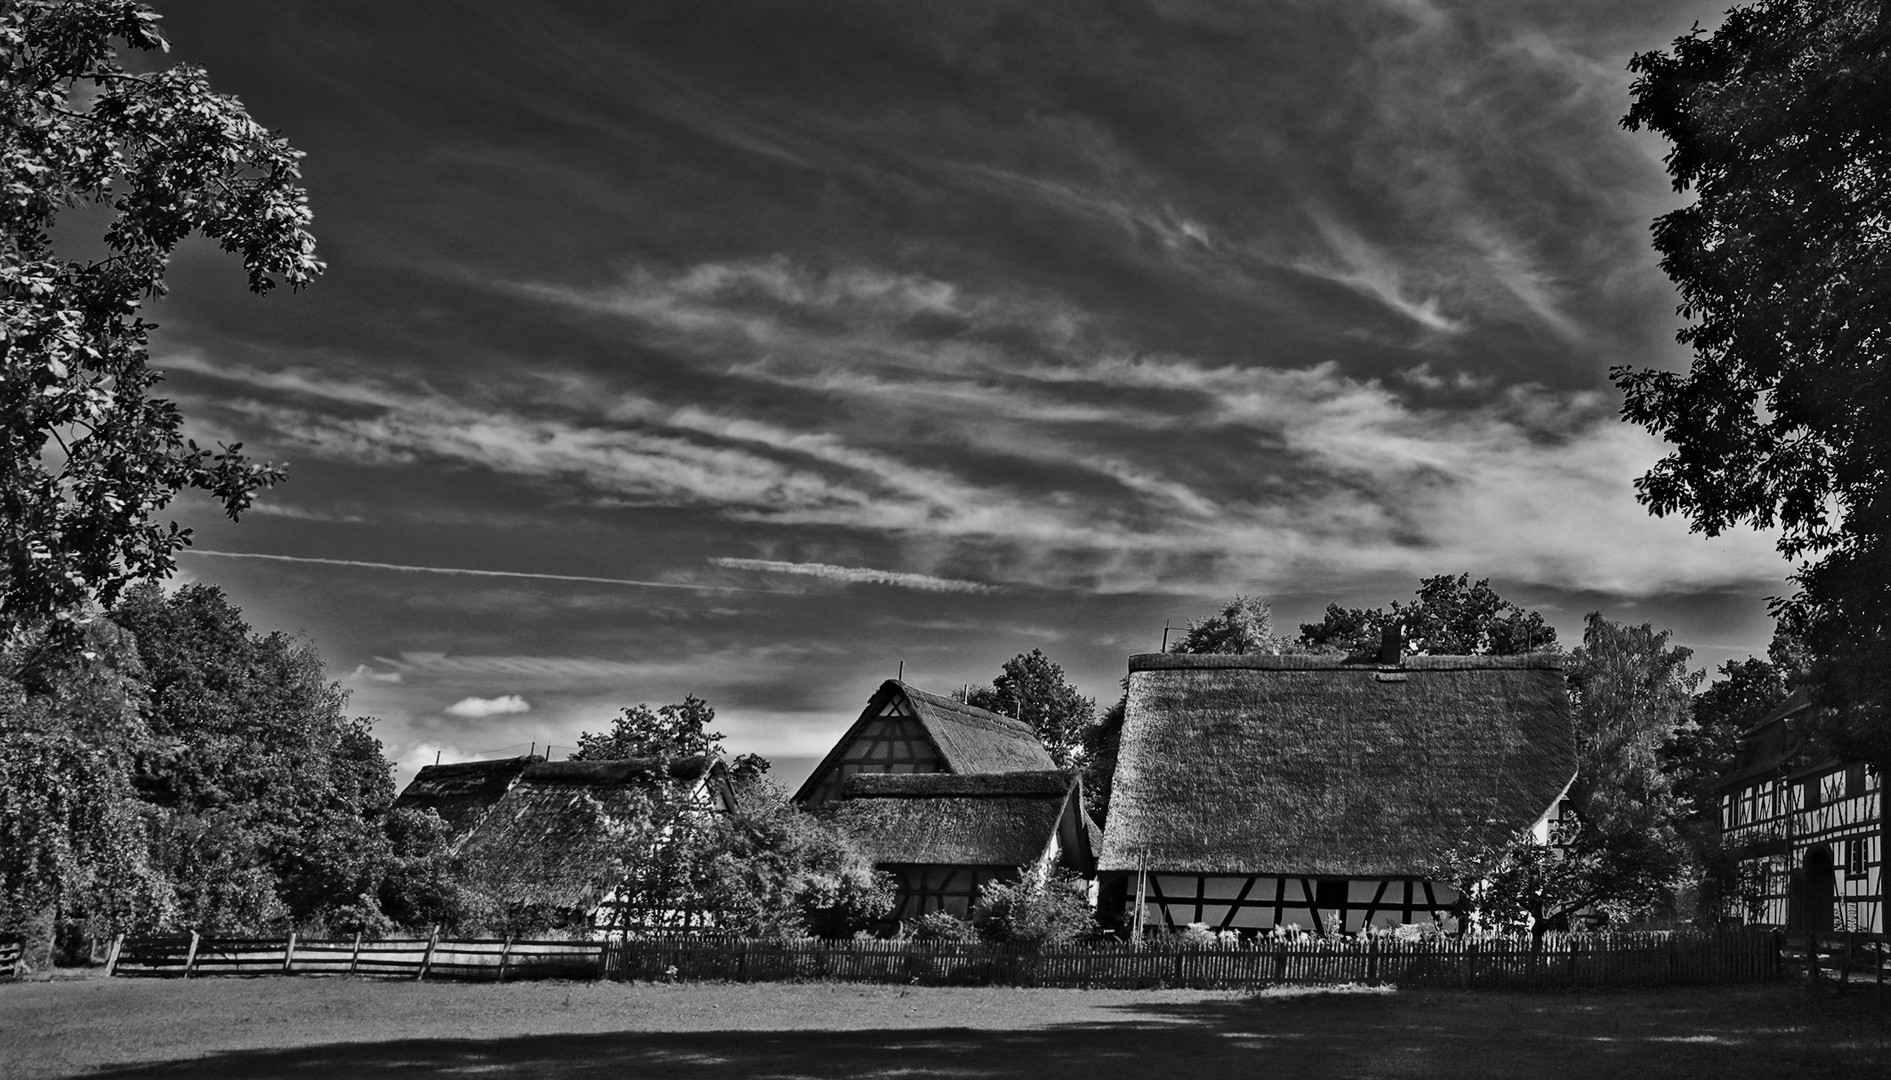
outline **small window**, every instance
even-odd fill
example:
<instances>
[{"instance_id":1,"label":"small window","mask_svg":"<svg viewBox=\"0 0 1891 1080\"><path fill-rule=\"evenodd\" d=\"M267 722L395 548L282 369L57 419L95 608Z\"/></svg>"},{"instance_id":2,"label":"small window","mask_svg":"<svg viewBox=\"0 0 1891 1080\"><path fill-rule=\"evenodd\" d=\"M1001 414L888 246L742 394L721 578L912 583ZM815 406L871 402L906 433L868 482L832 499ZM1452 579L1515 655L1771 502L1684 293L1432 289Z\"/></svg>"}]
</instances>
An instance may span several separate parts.
<instances>
[{"instance_id":1,"label":"small window","mask_svg":"<svg viewBox=\"0 0 1891 1080\"><path fill-rule=\"evenodd\" d=\"M1315 901L1316 906L1323 909L1338 909L1346 906L1348 895L1348 885L1345 879L1323 878L1317 882Z\"/></svg>"},{"instance_id":2,"label":"small window","mask_svg":"<svg viewBox=\"0 0 1891 1080\"><path fill-rule=\"evenodd\" d=\"M1863 839L1851 839L1846 842L1845 853L1845 869L1848 878L1862 878L1866 876L1867 856L1867 841Z\"/></svg>"}]
</instances>

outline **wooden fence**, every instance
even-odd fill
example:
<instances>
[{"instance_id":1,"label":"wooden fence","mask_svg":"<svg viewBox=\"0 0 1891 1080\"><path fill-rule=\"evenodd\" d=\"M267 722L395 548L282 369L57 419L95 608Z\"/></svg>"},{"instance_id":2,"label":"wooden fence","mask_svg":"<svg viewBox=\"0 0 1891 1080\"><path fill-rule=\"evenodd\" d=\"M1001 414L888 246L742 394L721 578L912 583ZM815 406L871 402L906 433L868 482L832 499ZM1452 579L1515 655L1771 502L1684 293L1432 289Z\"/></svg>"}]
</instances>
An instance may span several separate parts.
<instances>
[{"instance_id":1,"label":"wooden fence","mask_svg":"<svg viewBox=\"0 0 1891 1080\"><path fill-rule=\"evenodd\" d=\"M18 936L0 935L0 981L11 980L19 977L24 963L24 947L22 939Z\"/></svg>"},{"instance_id":2,"label":"wooden fence","mask_svg":"<svg viewBox=\"0 0 1891 1080\"><path fill-rule=\"evenodd\" d=\"M1556 936L1534 951L1528 942L1495 939L1282 941L1237 948L1190 949L1175 946L1114 944L1028 949L985 944L900 941L799 941L691 938L597 941L484 939L314 940L181 936L120 939L110 951L107 974L121 976L177 976L306 974L473 980L547 978L752 982L821 979L905 984L1144 988L1157 986L1248 989L1276 985L1386 984L1446 988L1513 990L1656 987L1765 981L1782 977L1782 938L1772 933L1729 933L1713 935Z\"/></svg>"},{"instance_id":3,"label":"wooden fence","mask_svg":"<svg viewBox=\"0 0 1891 1080\"><path fill-rule=\"evenodd\" d=\"M1842 991L1860 985L1872 987L1882 996L1891 977L1891 937L1852 932L1793 936L1786 940L1782 952L1782 962L1789 970L1802 971L1814 985L1829 985Z\"/></svg>"}]
</instances>

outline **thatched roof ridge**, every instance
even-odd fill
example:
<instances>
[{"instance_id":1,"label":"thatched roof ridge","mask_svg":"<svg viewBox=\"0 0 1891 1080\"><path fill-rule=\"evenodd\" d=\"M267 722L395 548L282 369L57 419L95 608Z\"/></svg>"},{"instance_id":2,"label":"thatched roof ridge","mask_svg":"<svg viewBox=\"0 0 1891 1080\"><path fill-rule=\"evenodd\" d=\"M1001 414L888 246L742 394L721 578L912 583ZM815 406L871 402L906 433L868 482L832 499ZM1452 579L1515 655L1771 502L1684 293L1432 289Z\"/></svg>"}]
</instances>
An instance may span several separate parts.
<instances>
[{"instance_id":1,"label":"thatched roof ridge","mask_svg":"<svg viewBox=\"0 0 1891 1080\"><path fill-rule=\"evenodd\" d=\"M896 679L882 685L882 694L892 687L905 695L953 773L966 774L1053 770L1056 766L1033 729L1020 720L925 691Z\"/></svg>"},{"instance_id":2,"label":"thatched roof ridge","mask_svg":"<svg viewBox=\"0 0 1891 1080\"><path fill-rule=\"evenodd\" d=\"M1575 774L1573 728L1562 670L1554 657L1408 657L1403 665L1349 664L1332 657L1150 655L1132 659L1127 711L1101 862L1103 870L1161 869L1190 872L1416 875L1468 830L1498 836L1530 826L1550 808Z\"/></svg>"},{"instance_id":3,"label":"thatched roof ridge","mask_svg":"<svg viewBox=\"0 0 1891 1080\"><path fill-rule=\"evenodd\" d=\"M1033 864L1047 852L1062 828L1066 862L1087 872L1092 860L1091 831L1081 805L1081 784L1076 774L1052 771L1004 776L953 776L947 774L851 777L837 819L876 864L928 864L1017 868Z\"/></svg>"},{"instance_id":4,"label":"thatched roof ridge","mask_svg":"<svg viewBox=\"0 0 1891 1080\"><path fill-rule=\"evenodd\" d=\"M1555 653L1539 652L1504 656L1407 655L1393 664L1332 654L1188 654L1158 653L1133 655L1129 659L1129 671L1194 670L1332 671L1446 671L1563 669L1562 657Z\"/></svg>"},{"instance_id":5,"label":"thatched roof ridge","mask_svg":"<svg viewBox=\"0 0 1891 1080\"><path fill-rule=\"evenodd\" d=\"M698 755L602 760L571 760L536 764L525 770L523 779L540 783L575 784L618 784L635 781L645 783L662 780L697 780L711 771L713 760L707 755Z\"/></svg>"},{"instance_id":6,"label":"thatched roof ridge","mask_svg":"<svg viewBox=\"0 0 1891 1080\"><path fill-rule=\"evenodd\" d=\"M424 766L402 791L394 804L395 808L433 809L456 835L472 829L486 809L499 801L528 768L545 760L537 755L511 758Z\"/></svg>"},{"instance_id":7,"label":"thatched roof ridge","mask_svg":"<svg viewBox=\"0 0 1891 1080\"><path fill-rule=\"evenodd\" d=\"M994 797L1062 797L1071 789L1073 773L1049 770L1030 772L962 775L943 773L919 774L862 774L849 778L844 788L844 798L919 798L940 797L963 798Z\"/></svg>"}]
</instances>

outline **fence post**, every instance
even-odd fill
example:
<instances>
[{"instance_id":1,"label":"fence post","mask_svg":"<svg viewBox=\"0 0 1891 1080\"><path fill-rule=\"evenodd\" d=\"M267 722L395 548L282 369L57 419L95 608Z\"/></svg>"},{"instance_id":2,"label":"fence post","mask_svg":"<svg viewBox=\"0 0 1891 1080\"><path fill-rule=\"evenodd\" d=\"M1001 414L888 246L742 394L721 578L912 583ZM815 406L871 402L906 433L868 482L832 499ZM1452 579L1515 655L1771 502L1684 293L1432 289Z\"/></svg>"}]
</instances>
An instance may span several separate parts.
<instances>
[{"instance_id":1,"label":"fence post","mask_svg":"<svg viewBox=\"0 0 1891 1080\"><path fill-rule=\"evenodd\" d=\"M109 949L105 969L105 977L112 977L120 954L125 937L124 933L119 933L114 938Z\"/></svg>"},{"instance_id":2,"label":"fence post","mask_svg":"<svg viewBox=\"0 0 1891 1080\"><path fill-rule=\"evenodd\" d=\"M287 974L291 972L294 953L297 940L297 935L295 931L291 930L286 940L284 951L281 973Z\"/></svg>"},{"instance_id":3,"label":"fence post","mask_svg":"<svg viewBox=\"0 0 1891 1080\"><path fill-rule=\"evenodd\" d=\"M745 937L740 940L739 945L737 975L737 981L745 984L748 980L749 952L749 940ZM910 965L910 953L909 955L909 967Z\"/></svg>"},{"instance_id":4,"label":"fence post","mask_svg":"<svg viewBox=\"0 0 1891 1080\"><path fill-rule=\"evenodd\" d=\"M1368 986L1377 986L1380 982L1379 941L1378 937L1369 937L1368 942L1367 970L1366 974Z\"/></svg>"},{"instance_id":5,"label":"fence post","mask_svg":"<svg viewBox=\"0 0 1891 1080\"><path fill-rule=\"evenodd\" d=\"M416 981L423 980L430 966L438 940L439 932L439 925L435 924L432 928L426 949L419 969L416 976Z\"/></svg>"},{"instance_id":6,"label":"fence post","mask_svg":"<svg viewBox=\"0 0 1891 1080\"><path fill-rule=\"evenodd\" d=\"M1672 986L1677 984L1679 963L1678 944L1671 932L1667 940L1667 985Z\"/></svg>"},{"instance_id":7,"label":"fence post","mask_svg":"<svg viewBox=\"0 0 1891 1080\"><path fill-rule=\"evenodd\" d=\"M347 974L351 977L356 973L362 938L362 931L358 930L355 937Z\"/></svg>"},{"instance_id":8,"label":"fence post","mask_svg":"<svg viewBox=\"0 0 1891 1080\"><path fill-rule=\"evenodd\" d=\"M199 945L200 939L199 933L194 930L191 933L191 938L184 967L183 977L188 979L195 961Z\"/></svg>"},{"instance_id":9,"label":"fence post","mask_svg":"<svg viewBox=\"0 0 1891 1080\"><path fill-rule=\"evenodd\" d=\"M596 973L596 977L601 981L605 978L607 974L610 945L608 939L600 942Z\"/></svg>"},{"instance_id":10,"label":"fence post","mask_svg":"<svg viewBox=\"0 0 1891 1080\"><path fill-rule=\"evenodd\" d=\"M1467 959L1466 970L1466 990L1474 990L1476 983L1478 950L1478 942L1474 939L1467 943L1466 955Z\"/></svg>"},{"instance_id":11,"label":"fence post","mask_svg":"<svg viewBox=\"0 0 1891 1080\"><path fill-rule=\"evenodd\" d=\"M514 940L514 934L508 933L505 938L500 955L496 981L503 982L509 958L509 954Z\"/></svg>"}]
</instances>

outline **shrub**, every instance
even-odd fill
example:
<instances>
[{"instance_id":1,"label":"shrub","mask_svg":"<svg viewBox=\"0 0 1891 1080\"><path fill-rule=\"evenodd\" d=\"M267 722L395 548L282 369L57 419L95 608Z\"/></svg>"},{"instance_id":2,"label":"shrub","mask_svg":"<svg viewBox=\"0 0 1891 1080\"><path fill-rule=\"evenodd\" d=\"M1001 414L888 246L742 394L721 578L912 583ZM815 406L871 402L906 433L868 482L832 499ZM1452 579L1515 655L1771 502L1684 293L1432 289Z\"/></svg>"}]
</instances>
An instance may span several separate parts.
<instances>
[{"instance_id":1,"label":"shrub","mask_svg":"<svg viewBox=\"0 0 1891 1080\"><path fill-rule=\"evenodd\" d=\"M971 923L982 940L1033 947L1071 942L1096 930L1088 902L1086 883L1073 875L1066 874L1041 880L1030 874L1015 883L993 882L983 888L973 909Z\"/></svg>"}]
</instances>

